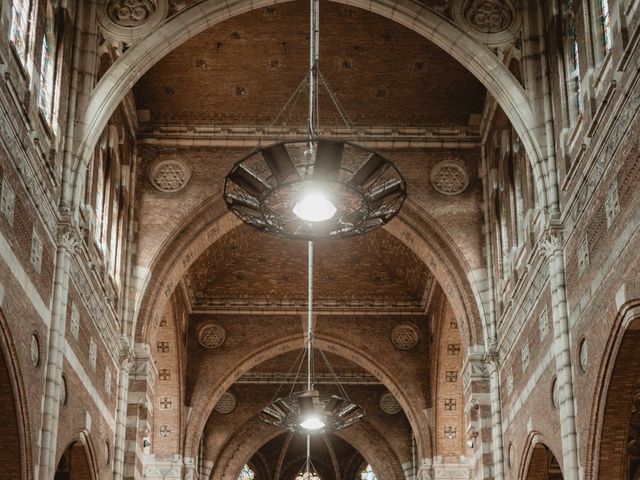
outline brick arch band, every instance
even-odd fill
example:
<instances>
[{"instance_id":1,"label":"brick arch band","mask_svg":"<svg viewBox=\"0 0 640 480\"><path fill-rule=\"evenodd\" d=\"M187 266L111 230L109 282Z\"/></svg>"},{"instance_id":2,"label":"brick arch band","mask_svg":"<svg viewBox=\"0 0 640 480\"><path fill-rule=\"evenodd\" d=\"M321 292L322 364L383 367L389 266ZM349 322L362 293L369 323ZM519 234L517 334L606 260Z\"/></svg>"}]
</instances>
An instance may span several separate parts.
<instances>
[{"instance_id":1,"label":"brick arch band","mask_svg":"<svg viewBox=\"0 0 640 480\"><path fill-rule=\"evenodd\" d=\"M199 444L207 422L221 396L232 386L239 377L261 363L283 354L304 348L305 338L303 334L298 334L267 343L245 354L241 360L229 366L227 375L208 387L203 397L207 399L205 405L193 405L191 412L186 424L184 454L185 458L195 458L198 452ZM406 391L406 386L398 382L389 368L381 363L372 355L355 349L341 338L328 336L324 334L316 334L315 341L318 348L349 360L373 375L394 395L404 412L415 436L419 455L425 458L433 456L429 424L419 405L409 401L410 396ZM248 460L247 454L232 453L238 456L237 462L240 466ZM211 477L217 479L226 479L226 476ZM266 432L272 430L265 425ZM231 459L219 463L229 463ZM237 452L236 448L230 452ZM371 458L373 465L375 459Z\"/></svg>"},{"instance_id":2,"label":"brick arch band","mask_svg":"<svg viewBox=\"0 0 640 480\"><path fill-rule=\"evenodd\" d=\"M94 148L110 117L125 96L145 73L164 56L194 36L210 27L235 16L287 0L202 0L183 9L167 20L157 29L137 42L120 57L103 76L91 93L87 106L76 129L76 143L73 165L66 166L72 170L69 181L63 190L63 204L74 206L77 215L82 196L85 169L92 157ZM539 205L542 209L557 205L557 196L553 178L549 175L541 145L545 143L536 136L544 135L535 128L538 123L525 91L508 69L487 47L479 43L447 19L415 0L333 0L384 16L417 33L444 50L473 74L496 100L513 125L524 146L531 164Z\"/></svg>"},{"instance_id":3,"label":"brick arch band","mask_svg":"<svg viewBox=\"0 0 640 480\"><path fill-rule=\"evenodd\" d=\"M82 429L74 434L72 439L62 451L57 459L56 464L58 469L64 455L69 455L71 471L81 478L88 480L98 480L100 476L97 466L99 462L97 462L95 447L91 439L91 435L88 430ZM76 478L74 475L72 478Z\"/></svg>"},{"instance_id":4,"label":"brick arch band","mask_svg":"<svg viewBox=\"0 0 640 480\"><path fill-rule=\"evenodd\" d=\"M244 464L249 462L254 452L273 439L284 433L253 419L244 424L233 434L222 450L218 459L207 480L236 480L238 473ZM379 432L363 421L351 427L334 434L352 446L378 474L379 479L392 480L404 480L404 472L400 461L389 444Z\"/></svg>"},{"instance_id":5,"label":"brick arch band","mask_svg":"<svg viewBox=\"0 0 640 480\"><path fill-rule=\"evenodd\" d=\"M23 378L21 374L15 346L5 316L0 308L0 385L1 393L0 400L2 427L0 457L5 473L14 475L16 480L34 480L31 434Z\"/></svg>"},{"instance_id":6,"label":"brick arch band","mask_svg":"<svg viewBox=\"0 0 640 480\"><path fill-rule=\"evenodd\" d=\"M600 478L626 478L626 470L628 461L627 446L631 409L635 394L640 388L640 357L637 350L640 343L640 299L635 299L624 304L618 312L606 344L604 357L598 373L599 384L596 389L590 427L585 478L595 479Z\"/></svg>"},{"instance_id":7,"label":"brick arch band","mask_svg":"<svg viewBox=\"0 0 640 480\"><path fill-rule=\"evenodd\" d=\"M127 332L138 342L148 343L151 331L157 328L166 305L185 273L203 252L240 224L239 220L228 211L220 195L215 195L207 199L175 228L174 232L155 255L144 279L139 279L140 285L135 301L134 323L127 326ZM465 352L468 347L485 344L485 329L482 323L482 305L477 288L469 274L470 268L453 242L435 220L408 199L399 216L384 228L395 237L405 244L429 269L444 291L460 326L460 332Z\"/></svg>"}]
</instances>

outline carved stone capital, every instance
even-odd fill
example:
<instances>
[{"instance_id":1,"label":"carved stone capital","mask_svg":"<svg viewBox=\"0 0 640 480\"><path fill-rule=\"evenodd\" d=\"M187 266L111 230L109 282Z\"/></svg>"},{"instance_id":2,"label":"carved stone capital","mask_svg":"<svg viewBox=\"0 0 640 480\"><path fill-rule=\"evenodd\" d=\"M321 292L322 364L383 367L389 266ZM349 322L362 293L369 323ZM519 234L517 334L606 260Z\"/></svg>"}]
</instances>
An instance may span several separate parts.
<instances>
[{"instance_id":1,"label":"carved stone capital","mask_svg":"<svg viewBox=\"0 0 640 480\"><path fill-rule=\"evenodd\" d=\"M70 254L74 254L76 250L80 243L80 238L79 233L76 228L69 224L64 224L59 227L58 231L57 240L57 245L62 247L66 249Z\"/></svg>"},{"instance_id":2,"label":"carved stone capital","mask_svg":"<svg viewBox=\"0 0 640 480\"><path fill-rule=\"evenodd\" d=\"M542 239L540 241L541 252L548 258L551 258L555 254L562 251L563 245L563 237L561 231L557 229L548 229L543 235Z\"/></svg>"}]
</instances>

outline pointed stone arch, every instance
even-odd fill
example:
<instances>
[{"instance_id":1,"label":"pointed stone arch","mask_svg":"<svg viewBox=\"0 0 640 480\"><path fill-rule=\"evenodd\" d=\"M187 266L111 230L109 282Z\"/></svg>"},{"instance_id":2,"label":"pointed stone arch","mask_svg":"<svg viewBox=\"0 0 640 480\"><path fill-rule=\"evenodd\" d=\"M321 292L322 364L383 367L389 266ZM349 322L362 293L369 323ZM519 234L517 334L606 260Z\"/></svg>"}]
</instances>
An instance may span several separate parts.
<instances>
[{"instance_id":1,"label":"pointed stone arch","mask_svg":"<svg viewBox=\"0 0 640 480\"><path fill-rule=\"evenodd\" d=\"M562 480L563 476L557 459L562 457L557 457L544 439L544 438L539 432L531 432L528 436L519 470L517 478L525 480Z\"/></svg>"},{"instance_id":2,"label":"pointed stone arch","mask_svg":"<svg viewBox=\"0 0 640 480\"><path fill-rule=\"evenodd\" d=\"M605 355L598 373L599 384L596 389L591 418L585 478L629 478L627 469L630 465L628 448L632 410L640 407L640 356L636 353L640 340L640 299L635 299L622 305L617 315L605 348ZM640 458L636 464L640 468Z\"/></svg>"},{"instance_id":3,"label":"pointed stone arch","mask_svg":"<svg viewBox=\"0 0 640 480\"><path fill-rule=\"evenodd\" d=\"M257 9L278 3L283 0L202 0L183 9L162 24L159 28L136 43L115 62L93 89L76 131L77 144L68 187L64 191L64 199L75 206L78 211L84 179L84 172L100 135L114 111L139 78L164 56L189 39L208 28L232 17ZM523 88L509 70L492 52L489 48L479 43L449 20L415 0L395 0L390 2L379 0L333 0L384 16L414 31L446 51L472 73L487 89L497 101L514 126L526 150L532 166L539 207L543 209L556 203L555 194L550 185L550 181L540 140L536 135L542 135L536 115Z\"/></svg>"},{"instance_id":4,"label":"pointed stone arch","mask_svg":"<svg viewBox=\"0 0 640 480\"><path fill-rule=\"evenodd\" d=\"M84 430L79 432L71 442L65 448L58 459L55 476L55 480L61 479L68 480L97 480L99 477L99 473L96 467L97 463L95 457L94 450L91 445L89 433Z\"/></svg>"},{"instance_id":5,"label":"pointed stone arch","mask_svg":"<svg viewBox=\"0 0 640 480\"><path fill-rule=\"evenodd\" d=\"M288 352L303 349L305 342L304 333L281 338L269 342L265 341L260 347L244 353L241 359L227 366L225 376L208 385L208 389L198 397L206 399L205 404L193 405L186 427L184 453L186 458L194 458L198 451L200 439L205 429L206 423L220 398L234 383L242 375L263 362ZM384 365L373 355L358 349L338 336L316 333L315 343L319 349L347 359L376 377L394 396L400 404L415 435L419 455L426 458L432 455L430 428L426 417L415 401L408 400L415 397L415 391L411 394L407 392L407 385L399 382L392 373L393 365Z\"/></svg>"},{"instance_id":6,"label":"pointed stone arch","mask_svg":"<svg viewBox=\"0 0 640 480\"><path fill-rule=\"evenodd\" d=\"M34 476L33 472L32 447L24 385L17 358L17 353L4 314L0 308L0 409L3 428L0 443L0 459L3 465L0 475L0 480L32 480Z\"/></svg>"}]
</instances>

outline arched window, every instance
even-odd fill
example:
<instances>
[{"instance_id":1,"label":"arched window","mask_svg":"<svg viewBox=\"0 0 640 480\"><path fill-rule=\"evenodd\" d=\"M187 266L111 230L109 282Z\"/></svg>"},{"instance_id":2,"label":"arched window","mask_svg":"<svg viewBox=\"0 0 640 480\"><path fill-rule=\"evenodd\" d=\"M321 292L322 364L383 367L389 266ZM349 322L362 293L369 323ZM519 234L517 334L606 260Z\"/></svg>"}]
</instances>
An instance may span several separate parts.
<instances>
[{"instance_id":1,"label":"arched window","mask_svg":"<svg viewBox=\"0 0 640 480\"><path fill-rule=\"evenodd\" d=\"M41 58L40 83L40 91L38 101L38 105L48 122L51 122L53 111L53 102L55 86L55 69L57 46L57 41L55 29L55 15L53 6L49 0L47 4L45 28L43 39Z\"/></svg>"},{"instance_id":2,"label":"arched window","mask_svg":"<svg viewBox=\"0 0 640 480\"><path fill-rule=\"evenodd\" d=\"M377 477L374 472L370 464L369 464L361 470L360 477L358 480L377 480Z\"/></svg>"},{"instance_id":3,"label":"arched window","mask_svg":"<svg viewBox=\"0 0 640 480\"><path fill-rule=\"evenodd\" d=\"M31 6L31 0L13 0L11 14L11 22L9 32L9 38L14 46L20 60L24 63L26 62L27 46L27 42L29 27L29 17Z\"/></svg>"},{"instance_id":4,"label":"arched window","mask_svg":"<svg viewBox=\"0 0 640 480\"><path fill-rule=\"evenodd\" d=\"M574 2L573 0L563 0L563 22L564 56L568 110L570 122L572 125L576 123L578 117L581 113L583 109L581 90L581 81L579 57L579 46L577 34L577 27Z\"/></svg>"},{"instance_id":5,"label":"arched window","mask_svg":"<svg viewBox=\"0 0 640 480\"><path fill-rule=\"evenodd\" d=\"M254 480L255 476L255 474L247 464L245 464L242 469L238 477L238 480Z\"/></svg>"},{"instance_id":6,"label":"arched window","mask_svg":"<svg viewBox=\"0 0 640 480\"><path fill-rule=\"evenodd\" d=\"M612 46L612 28L610 4L609 0L598 0L600 27L601 44L605 54L611 50Z\"/></svg>"}]
</instances>

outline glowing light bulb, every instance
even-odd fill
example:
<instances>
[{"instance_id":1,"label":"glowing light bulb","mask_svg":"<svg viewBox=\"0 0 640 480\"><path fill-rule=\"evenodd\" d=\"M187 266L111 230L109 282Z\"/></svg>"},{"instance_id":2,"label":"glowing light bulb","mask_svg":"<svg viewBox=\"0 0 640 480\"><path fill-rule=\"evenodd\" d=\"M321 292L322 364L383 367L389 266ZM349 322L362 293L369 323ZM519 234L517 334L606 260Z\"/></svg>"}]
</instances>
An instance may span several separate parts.
<instances>
[{"instance_id":1,"label":"glowing light bulb","mask_svg":"<svg viewBox=\"0 0 640 480\"><path fill-rule=\"evenodd\" d=\"M302 199L297 202L293 209L294 214L303 220L311 222L319 222L331 219L335 214L337 210L333 203L326 198L323 194L316 192L311 192L304 195Z\"/></svg>"},{"instance_id":2,"label":"glowing light bulb","mask_svg":"<svg viewBox=\"0 0 640 480\"><path fill-rule=\"evenodd\" d=\"M307 416L301 423L300 421L300 426L306 430L318 430L325 427L325 423L317 416Z\"/></svg>"}]
</instances>

